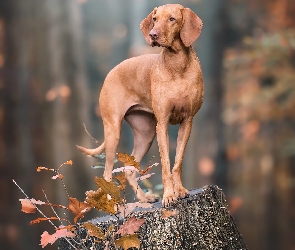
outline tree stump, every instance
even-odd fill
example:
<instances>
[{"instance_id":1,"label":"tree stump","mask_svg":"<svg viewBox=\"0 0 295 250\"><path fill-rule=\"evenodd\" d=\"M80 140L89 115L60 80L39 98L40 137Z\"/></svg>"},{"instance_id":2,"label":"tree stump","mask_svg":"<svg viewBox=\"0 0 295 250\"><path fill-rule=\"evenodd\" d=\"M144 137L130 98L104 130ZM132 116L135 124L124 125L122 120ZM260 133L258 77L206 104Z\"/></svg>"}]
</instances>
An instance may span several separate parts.
<instances>
[{"instance_id":1,"label":"tree stump","mask_svg":"<svg viewBox=\"0 0 295 250\"><path fill-rule=\"evenodd\" d=\"M179 213L164 219L162 215L163 210L161 201L153 203L153 207L148 209L138 208L126 217L129 218L134 216L137 218L143 218L147 221L139 228L138 237L141 243L140 249L151 249L168 250L177 249L181 250L188 249L202 249L243 250L247 248L241 235L231 215L229 214L224 194L217 186L207 186L203 188L190 191L189 197L180 200L172 206L164 209L176 211ZM107 217L96 218L90 221L94 224L106 231L112 224L117 230L123 223L123 218L118 219L116 216L105 216ZM101 242L97 242L89 237L84 244L88 249L95 249L99 250L110 249L116 249L114 242L116 236L109 240L108 248ZM59 250L73 249L65 239L62 239L59 244ZM80 239L77 237L76 241L86 238L86 230L80 227L79 232ZM75 245L74 241L70 242Z\"/></svg>"}]
</instances>

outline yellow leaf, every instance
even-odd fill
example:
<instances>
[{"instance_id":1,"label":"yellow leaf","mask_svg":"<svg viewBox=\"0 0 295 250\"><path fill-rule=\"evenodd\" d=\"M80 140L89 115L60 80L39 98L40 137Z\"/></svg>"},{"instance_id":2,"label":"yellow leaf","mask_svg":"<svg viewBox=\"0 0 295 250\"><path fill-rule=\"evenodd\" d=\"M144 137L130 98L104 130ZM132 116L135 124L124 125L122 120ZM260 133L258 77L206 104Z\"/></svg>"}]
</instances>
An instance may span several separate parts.
<instances>
[{"instance_id":1,"label":"yellow leaf","mask_svg":"<svg viewBox=\"0 0 295 250\"><path fill-rule=\"evenodd\" d=\"M140 170L140 165L138 161L137 163L134 156L129 156L128 154L124 153L117 153L117 157L119 161L123 162L125 166L133 166L139 170Z\"/></svg>"},{"instance_id":2,"label":"yellow leaf","mask_svg":"<svg viewBox=\"0 0 295 250\"><path fill-rule=\"evenodd\" d=\"M127 180L124 172L123 172L119 174L114 177L120 182L120 184L119 188L123 190L126 188L126 184Z\"/></svg>"},{"instance_id":3,"label":"yellow leaf","mask_svg":"<svg viewBox=\"0 0 295 250\"><path fill-rule=\"evenodd\" d=\"M93 207L99 210L102 210L109 213L114 214L116 213L116 209L115 208L117 204L117 202L113 199L108 199L108 194L105 193L100 189L96 191L90 191L86 192L86 202L92 206Z\"/></svg>"},{"instance_id":4,"label":"yellow leaf","mask_svg":"<svg viewBox=\"0 0 295 250\"><path fill-rule=\"evenodd\" d=\"M95 182L102 191L103 193L108 194L109 194L116 203L118 203L122 201L122 199L120 195L120 191L121 191L119 187L115 185L115 183L111 181L112 182L107 182L105 179L97 177L95 177Z\"/></svg>"},{"instance_id":5,"label":"yellow leaf","mask_svg":"<svg viewBox=\"0 0 295 250\"><path fill-rule=\"evenodd\" d=\"M90 222L87 222L83 224L83 228L84 226L87 230L88 231L88 235L96 237L102 240L106 239L105 238L105 236L101 228L97 226Z\"/></svg>"},{"instance_id":6,"label":"yellow leaf","mask_svg":"<svg viewBox=\"0 0 295 250\"><path fill-rule=\"evenodd\" d=\"M140 248L140 241L137 234L131 234L133 235L129 235L123 236L115 241L115 244L117 248L121 247L125 250L127 250L132 247Z\"/></svg>"}]
</instances>

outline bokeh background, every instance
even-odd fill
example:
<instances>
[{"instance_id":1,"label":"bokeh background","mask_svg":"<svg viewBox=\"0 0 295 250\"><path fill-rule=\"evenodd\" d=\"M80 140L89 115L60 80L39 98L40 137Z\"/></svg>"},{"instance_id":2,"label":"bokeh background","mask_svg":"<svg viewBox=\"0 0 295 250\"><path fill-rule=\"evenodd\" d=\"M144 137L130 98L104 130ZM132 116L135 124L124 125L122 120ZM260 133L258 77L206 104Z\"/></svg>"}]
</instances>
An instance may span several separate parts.
<instances>
[{"instance_id":1,"label":"bokeh background","mask_svg":"<svg viewBox=\"0 0 295 250\"><path fill-rule=\"evenodd\" d=\"M136 0L0 0L0 243L1 249L28 250L40 249L40 236L43 231L55 232L48 222L30 226L28 222L39 216L23 214L18 199L25 197L12 182L13 178L30 197L45 200L43 190L51 202L67 205L67 197L61 183L50 179L51 173L36 173L36 166L55 168L67 160L73 160L74 164L63 169L65 183L71 196L84 200L85 191L95 188L93 176L102 174L102 169L93 169L90 165L100 165L94 158L88 158L77 151L75 144L91 147L96 146L84 130L83 122L91 135L99 140L103 141L103 129L97 106L97 98L105 76L115 65L127 58L146 53L157 53L158 49L149 47L144 41L139 26L141 20L149 14L154 7L176 1ZM186 152L183 177L185 187L191 189L210 184L217 184L224 190L230 210L249 248L263 250L295 250L295 244L295 32L295 4L293 0L178 0L181 4L192 9L205 23L200 37L194 44L202 66L205 83L205 98L204 105L194 119L194 126ZM120 145L118 151L130 153L132 149L132 133L124 122ZM161 171L155 167L156 174L144 185L154 192L161 193ZM141 166L160 161L156 140ZM177 127L170 127L171 160L174 161ZM46 249L57 249L56 245Z\"/></svg>"}]
</instances>

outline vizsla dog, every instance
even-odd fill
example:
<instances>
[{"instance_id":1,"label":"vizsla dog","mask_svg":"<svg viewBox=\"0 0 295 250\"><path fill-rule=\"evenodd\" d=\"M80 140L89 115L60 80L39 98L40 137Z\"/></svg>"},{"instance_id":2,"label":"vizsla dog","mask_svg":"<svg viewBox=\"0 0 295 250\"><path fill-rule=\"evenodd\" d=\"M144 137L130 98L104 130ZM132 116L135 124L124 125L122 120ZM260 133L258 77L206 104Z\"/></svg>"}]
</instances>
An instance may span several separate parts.
<instances>
[{"instance_id":1,"label":"vizsla dog","mask_svg":"<svg viewBox=\"0 0 295 250\"><path fill-rule=\"evenodd\" d=\"M178 198L187 196L188 191L183 187L181 177L183 160L185 148L191 132L193 118L203 103L204 89L200 63L191 45L199 37L202 27L202 21L193 11L178 4L168 4L156 8L141 22L140 27L147 43L153 46L159 46L164 47L160 54L149 54L127 59L110 71L106 78L100 94L99 103L104 126L105 140L97 149L88 149L78 146L81 151L88 155L100 154L104 149L106 153L106 161L104 175L105 180L110 181L112 177L113 165L120 136L122 119L125 119L131 127L134 134L134 147L132 154L139 163L149 149L156 134L160 153L162 169L162 177L164 188L163 205L167 206ZM180 124L178 135L175 161L172 173L170 169L169 149L168 124ZM135 179L136 172L128 171L126 177L141 202L153 202L155 197L144 193L139 187Z\"/></svg>"}]
</instances>

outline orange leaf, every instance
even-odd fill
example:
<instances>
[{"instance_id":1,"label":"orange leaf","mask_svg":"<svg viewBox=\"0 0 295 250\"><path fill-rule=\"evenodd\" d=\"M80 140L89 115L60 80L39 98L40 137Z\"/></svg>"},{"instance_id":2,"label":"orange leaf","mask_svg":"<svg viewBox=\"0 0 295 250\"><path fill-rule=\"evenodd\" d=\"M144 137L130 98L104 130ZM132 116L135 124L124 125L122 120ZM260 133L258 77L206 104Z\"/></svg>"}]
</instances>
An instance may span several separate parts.
<instances>
[{"instance_id":1,"label":"orange leaf","mask_svg":"<svg viewBox=\"0 0 295 250\"><path fill-rule=\"evenodd\" d=\"M127 250L132 247L139 248L140 246L140 241L137 234L131 234L133 235L129 235L123 236L119 239L115 241L115 244L117 248L121 247L125 250Z\"/></svg>"},{"instance_id":2,"label":"orange leaf","mask_svg":"<svg viewBox=\"0 0 295 250\"><path fill-rule=\"evenodd\" d=\"M112 198L110 199L108 198L108 194L106 194L100 189L96 191L91 190L91 191L86 192L86 202L98 210L102 210L109 213L114 214L116 213L116 211L115 207L117 206L117 202L113 199Z\"/></svg>"},{"instance_id":3,"label":"orange leaf","mask_svg":"<svg viewBox=\"0 0 295 250\"><path fill-rule=\"evenodd\" d=\"M36 170L37 172L41 172L43 170L56 172L56 170L54 169L49 168L41 166L37 167Z\"/></svg>"},{"instance_id":4,"label":"orange leaf","mask_svg":"<svg viewBox=\"0 0 295 250\"><path fill-rule=\"evenodd\" d=\"M123 162L125 166L133 166L139 170L140 169L140 165L138 161L137 163L134 156L129 156L128 154L124 153L117 153L117 157L119 161Z\"/></svg>"},{"instance_id":5,"label":"orange leaf","mask_svg":"<svg viewBox=\"0 0 295 250\"><path fill-rule=\"evenodd\" d=\"M19 199L19 202L20 200L22 206L22 210L21 211L25 213L34 213L36 212L36 208L34 204L41 205L46 204L46 203L41 201L37 201L34 199Z\"/></svg>"},{"instance_id":6,"label":"orange leaf","mask_svg":"<svg viewBox=\"0 0 295 250\"><path fill-rule=\"evenodd\" d=\"M118 186L117 187L113 181L109 182L102 178L95 177L95 182L102 191L103 193L108 194L113 198L116 203L123 201L120 195L120 188Z\"/></svg>"},{"instance_id":7,"label":"orange leaf","mask_svg":"<svg viewBox=\"0 0 295 250\"><path fill-rule=\"evenodd\" d=\"M131 217L122 225L121 225L119 229L115 234L119 234L124 235L129 234L133 234L137 231L138 231L141 226L146 220L144 219L136 219L136 217Z\"/></svg>"},{"instance_id":8,"label":"orange leaf","mask_svg":"<svg viewBox=\"0 0 295 250\"><path fill-rule=\"evenodd\" d=\"M67 219L63 219L56 217L50 217L48 218L38 218L36 219L31 221L30 224L31 225L39 223L42 221L57 220L65 220Z\"/></svg>"},{"instance_id":9,"label":"orange leaf","mask_svg":"<svg viewBox=\"0 0 295 250\"><path fill-rule=\"evenodd\" d=\"M122 173L119 174L114 177L119 181L121 185L118 187L123 190L126 188L126 184L127 180L125 175L126 174L122 172Z\"/></svg>"},{"instance_id":10,"label":"orange leaf","mask_svg":"<svg viewBox=\"0 0 295 250\"><path fill-rule=\"evenodd\" d=\"M91 205L85 202L81 202L79 201L75 198L69 197L69 204L68 208L76 217L75 216L74 221L75 225L76 223L79 218L83 218L85 213L89 212L91 209L92 208Z\"/></svg>"},{"instance_id":11,"label":"orange leaf","mask_svg":"<svg viewBox=\"0 0 295 250\"><path fill-rule=\"evenodd\" d=\"M101 228L97 226L90 222L87 222L83 224L83 228L84 226L87 230L89 235L92 236L93 236L102 240L106 239L105 238L105 236Z\"/></svg>"},{"instance_id":12,"label":"orange leaf","mask_svg":"<svg viewBox=\"0 0 295 250\"><path fill-rule=\"evenodd\" d=\"M151 168L152 170L152 167L160 165L158 164L160 163L155 163L149 166L144 170L138 170L140 171L140 175L145 175Z\"/></svg>"},{"instance_id":13,"label":"orange leaf","mask_svg":"<svg viewBox=\"0 0 295 250\"><path fill-rule=\"evenodd\" d=\"M69 231L65 228L58 228L55 233L51 235L46 231L43 232L41 236L41 244L40 244L42 247L43 248L50 243L52 245L57 239L67 237L75 237L75 234Z\"/></svg>"},{"instance_id":14,"label":"orange leaf","mask_svg":"<svg viewBox=\"0 0 295 250\"><path fill-rule=\"evenodd\" d=\"M67 165L73 165L73 164L72 160L68 160L70 161L67 161L64 163L60 165L59 170L62 166Z\"/></svg>"},{"instance_id":15,"label":"orange leaf","mask_svg":"<svg viewBox=\"0 0 295 250\"><path fill-rule=\"evenodd\" d=\"M51 177L51 179L55 179L60 178L58 179L63 179L63 175L62 174L58 174L56 175Z\"/></svg>"},{"instance_id":16,"label":"orange leaf","mask_svg":"<svg viewBox=\"0 0 295 250\"><path fill-rule=\"evenodd\" d=\"M171 211L164 209L162 211L162 218L165 219L169 218L170 216L174 216L178 214L179 214L179 212L175 210L171 210Z\"/></svg>"}]
</instances>

